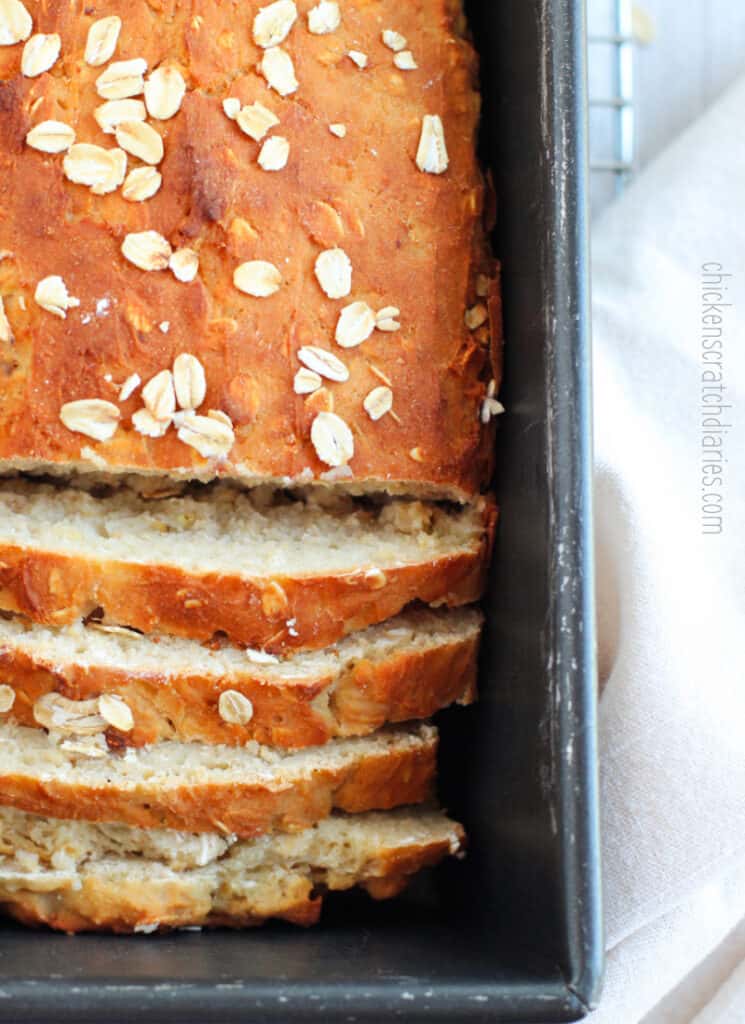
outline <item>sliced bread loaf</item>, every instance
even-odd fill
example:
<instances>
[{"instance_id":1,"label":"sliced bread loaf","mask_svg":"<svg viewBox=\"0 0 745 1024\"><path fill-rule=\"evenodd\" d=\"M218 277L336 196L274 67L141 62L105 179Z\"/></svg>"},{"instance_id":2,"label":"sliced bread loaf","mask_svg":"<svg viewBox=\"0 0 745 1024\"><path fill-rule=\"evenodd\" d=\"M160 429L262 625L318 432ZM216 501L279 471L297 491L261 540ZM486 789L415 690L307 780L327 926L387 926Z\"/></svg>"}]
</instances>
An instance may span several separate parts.
<instances>
[{"instance_id":1,"label":"sliced bread loaf","mask_svg":"<svg viewBox=\"0 0 745 1024\"><path fill-rule=\"evenodd\" d=\"M171 828L232 833L248 837L271 831L296 831L323 819L335 808L350 812L383 809L426 800L431 793L436 767L437 732L432 726L387 727L370 737L335 740L323 746L287 753L252 742L243 748L167 741L137 750L131 748L121 757L109 752L101 730L107 722L93 714L84 722L76 721L67 730L57 725L49 735L40 730L10 725L0 725L0 803L31 812L61 818L121 822L147 828Z\"/></svg>"},{"instance_id":2,"label":"sliced bread loaf","mask_svg":"<svg viewBox=\"0 0 745 1024\"><path fill-rule=\"evenodd\" d=\"M397 894L416 871L460 850L464 839L461 827L438 812L405 810L347 816L337 814L297 834L239 840L234 836L187 833L45 819L8 808L0 808L0 903L7 912L26 923L48 925L64 931L101 930L151 932L160 929L211 925L254 926L273 916L308 926L319 918L324 890L343 890L359 884L379 899Z\"/></svg>"},{"instance_id":3,"label":"sliced bread loaf","mask_svg":"<svg viewBox=\"0 0 745 1024\"><path fill-rule=\"evenodd\" d=\"M495 517L494 505L484 499L465 507L440 507L409 500L361 506L349 499L299 500L261 493L240 493L228 485L208 488L195 495L150 501L125 489L99 498L84 491L16 480L0 484L0 608L49 624L69 624L98 610L108 622L206 640L221 632L236 643L275 651L323 648L350 632L387 619L416 599L428 604L457 606L478 600L482 593Z\"/></svg>"},{"instance_id":4,"label":"sliced bread loaf","mask_svg":"<svg viewBox=\"0 0 745 1024\"><path fill-rule=\"evenodd\" d=\"M294 748L321 744L334 737L368 734L386 723L425 718L454 701L469 703L474 697L478 643L482 616L472 608L433 611L422 608L409 610L387 622L350 635L324 651L297 653L285 659L228 645L208 648L190 640L165 636L147 636L121 627L81 623L54 629L16 617L0 619L0 715L25 726L49 726L52 716L78 718L98 714L101 694L114 697L108 704L109 717L120 726L106 734L112 746L141 746L166 739L237 745L252 740L272 746Z\"/></svg>"}]
</instances>

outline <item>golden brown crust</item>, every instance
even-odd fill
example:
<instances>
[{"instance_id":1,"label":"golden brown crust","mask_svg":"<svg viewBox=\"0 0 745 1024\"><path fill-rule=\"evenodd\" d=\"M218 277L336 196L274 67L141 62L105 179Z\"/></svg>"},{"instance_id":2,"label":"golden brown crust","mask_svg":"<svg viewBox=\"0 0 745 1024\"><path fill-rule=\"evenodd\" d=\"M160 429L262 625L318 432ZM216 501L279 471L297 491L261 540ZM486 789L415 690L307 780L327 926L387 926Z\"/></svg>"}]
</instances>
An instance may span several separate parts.
<instances>
[{"instance_id":1,"label":"golden brown crust","mask_svg":"<svg viewBox=\"0 0 745 1024\"><path fill-rule=\"evenodd\" d=\"M294 61L300 89L284 99L268 88L256 69L262 53L251 39L251 21L259 3L247 4L236 27L234 7L209 0L116 3L104 0L90 7L52 0L30 5L35 31L60 33L63 54L51 71L32 79L19 75L21 46L2 47L0 60L0 248L11 253L0 264L0 287L15 341L3 347L0 460L30 467L52 463L210 478L219 474L245 480L318 478L329 468L318 460L309 438L312 405L292 391L298 349L309 342L331 348L349 365L350 381L330 386L336 412L352 425L355 437L351 484L426 486L443 495L470 497L488 481L493 429L478 420L488 380L498 373L499 330L467 330L463 312L477 301L476 278L493 272L482 230L484 186L474 153L479 109L474 50L460 34L457 6L449 0L345 2L342 27L328 36L308 33L305 4L283 47ZM29 128L45 119L60 119L75 128L78 141L113 146L91 116L100 101L93 84L101 71L81 60L90 22L112 13L123 15L123 27L114 60L144 57L151 69L163 61L180 67L189 88L178 115L155 125L164 139L163 188L145 203L127 203L119 191L101 197L64 179L61 156L39 153L24 143ZM206 406L231 415L237 438L226 464L210 463L178 440L172 428L163 439L143 439L131 426L139 395L122 402L122 422L113 441L102 444L66 430L58 416L64 401L95 397L117 402L119 385L134 371L145 381L185 350L197 355L207 370ZM220 101L230 94L247 103L259 100L277 113L292 150L285 170L268 174L257 165L258 146L224 115ZM174 245L197 248L201 267L194 283L179 283L169 271L146 273L127 263L118 251L126 232L157 229ZM401 308L401 330L392 335L377 331L360 347L342 351L332 341L340 308L353 300ZM352 295L338 302L327 298L314 279L313 264L321 250L339 245L349 254L354 270ZM271 299L253 299L235 290L231 276L239 262L266 259L283 269L284 285ZM451 164L443 175L421 173L414 161L423 114L441 115ZM81 304L62 320L40 308L32 298L39 279L58 273ZM391 380L396 414L373 423L362 410L362 399L380 380L377 369ZM386 26L405 35L419 70L400 72L379 36ZM346 55L350 47L366 52L370 65L362 72ZM348 126L345 139L334 139L327 126L335 121Z\"/></svg>"},{"instance_id":2,"label":"golden brown crust","mask_svg":"<svg viewBox=\"0 0 745 1024\"><path fill-rule=\"evenodd\" d=\"M264 899L261 913L257 911L255 898L250 901L240 896L201 892L190 882L189 873L167 879L159 878L151 883L123 884L119 878L112 880L102 873L83 875L81 887L48 892L38 892L0 885L0 909L26 925L45 925L64 932L103 931L122 933L201 926L238 928L259 926L272 917L303 926L311 926L319 920L323 901L323 891L311 877L299 870L294 874L286 873L281 895L271 906ZM401 892L418 871L436 864L453 851L450 841L434 840L388 850L358 878L329 878L329 888L338 890L360 885L375 899L392 898ZM457 835L462 842L462 829L455 825Z\"/></svg>"},{"instance_id":3,"label":"golden brown crust","mask_svg":"<svg viewBox=\"0 0 745 1024\"><path fill-rule=\"evenodd\" d=\"M365 570L357 572L252 578L237 574L188 572L171 565L127 562L101 558L43 551L8 543L0 544L0 609L23 614L33 620L50 625L70 624L102 607L108 621L130 626L145 632L158 631L205 641L222 632L234 643L279 652L327 647L347 634L391 618L414 600L433 605L459 606L479 601L484 589L496 517L494 504L484 502L484 535L472 548L432 561L386 569L384 586Z\"/></svg>"},{"instance_id":4,"label":"golden brown crust","mask_svg":"<svg viewBox=\"0 0 745 1024\"><path fill-rule=\"evenodd\" d=\"M299 831L328 816L334 808L353 813L423 802L431 796L436 769L436 736L430 736L421 742L402 748L382 749L336 768L319 767L293 782L279 783L271 779L264 782L226 780L220 784L206 782L164 787L161 779L141 781L124 789L110 781L105 786L66 781L60 777L43 777L0 770L0 790L3 804L42 816L76 820L115 821L146 828L167 828L194 831L233 833L246 838L272 831Z\"/></svg>"},{"instance_id":5,"label":"golden brown crust","mask_svg":"<svg viewBox=\"0 0 745 1024\"><path fill-rule=\"evenodd\" d=\"M0 902L2 912L29 927L45 926L70 934L95 931L130 934L137 929L150 931L148 924L149 911L136 900L129 902L118 885L107 883L106 879L96 878L92 883L87 879L80 891L68 890L58 893L14 892ZM274 913L264 916L242 911L237 907L229 913L200 913L200 905L195 905L189 892L183 893L178 883L171 883L158 890L148 888L148 894L158 898L152 909L173 922L160 925L156 930L165 932L176 928L203 927L247 928L260 926L271 918L306 927L316 924L320 917L323 899L313 892L312 883L306 882L307 893L300 893L297 902L280 905Z\"/></svg>"},{"instance_id":6,"label":"golden brown crust","mask_svg":"<svg viewBox=\"0 0 745 1024\"><path fill-rule=\"evenodd\" d=\"M423 719L454 702L469 704L475 697L478 633L476 628L463 638L422 649L397 650L390 656L374 660L362 657L343 666L339 673L329 671L300 679L271 678L247 660L243 672L227 676L205 675L187 671L168 675L138 670L136 665L126 668L61 663L11 644L0 645L0 678L16 692L10 717L22 726L39 727L32 706L43 695L55 691L72 700L86 700L108 692L121 696L133 713L135 725L130 733L112 732L109 741L118 748L137 747L164 740L242 745L251 740L273 747L297 748L322 744L335 737L365 735L387 723ZM252 702L253 716L245 726L222 720L218 706L220 694L227 689L240 692Z\"/></svg>"}]
</instances>

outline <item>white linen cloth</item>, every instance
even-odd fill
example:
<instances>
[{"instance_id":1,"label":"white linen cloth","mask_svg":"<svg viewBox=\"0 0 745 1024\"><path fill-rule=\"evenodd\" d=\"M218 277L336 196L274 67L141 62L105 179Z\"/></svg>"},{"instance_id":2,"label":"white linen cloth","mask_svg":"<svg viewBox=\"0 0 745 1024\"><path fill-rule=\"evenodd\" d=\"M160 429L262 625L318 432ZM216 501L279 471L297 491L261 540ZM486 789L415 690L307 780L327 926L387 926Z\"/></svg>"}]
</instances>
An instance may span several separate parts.
<instances>
[{"instance_id":1,"label":"white linen cloth","mask_svg":"<svg viewBox=\"0 0 745 1024\"><path fill-rule=\"evenodd\" d=\"M745 83L743 79L669 149L594 224L593 237L597 551L601 689L600 720L601 779L607 959L605 993L590 1024L637 1024L745 919ZM702 534L702 387L705 368L722 370L725 424L722 484L704 489L722 494L723 533ZM666 1024L736 1024L745 1024L745 969L735 966L728 981L698 1013L666 1016ZM707 312L723 322L703 321L702 268L722 264L725 307ZM703 331L722 327L721 361L704 362Z\"/></svg>"}]
</instances>

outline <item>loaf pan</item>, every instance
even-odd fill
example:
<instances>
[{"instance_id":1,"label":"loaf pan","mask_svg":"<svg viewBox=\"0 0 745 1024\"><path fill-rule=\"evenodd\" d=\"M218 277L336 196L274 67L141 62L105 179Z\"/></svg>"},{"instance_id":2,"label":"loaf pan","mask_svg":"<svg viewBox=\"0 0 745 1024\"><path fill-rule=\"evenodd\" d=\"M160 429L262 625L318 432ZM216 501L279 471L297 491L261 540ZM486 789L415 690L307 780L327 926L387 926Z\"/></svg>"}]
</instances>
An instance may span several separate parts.
<instances>
[{"instance_id":1,"label":"loaf pan","mask_svg":"<svg viewBox=\"0 0 745 1024\"><path fill-rule=\"evenodd\" d=\"M441 790L447 807L468 827L471 848L465 861L444 866L390 905L347 894L329 901L322 926L310 932L279 925L248 933L224 932L129 938L31 933L7 923L0 930L0 1021L85 1022L314 1022L555 1022L581 1019L596 1001L601 969L590 482L589 339L587 296L584 21L581 0L474 0L467 9L481 58L484 101L482 154L493 175L499 202L496 250L503 260L506 339L505 415L498 438L497 490L502 510L488 606L488 640L483 657L480 704L442 714Z\"/></svg>"}]
</instances>

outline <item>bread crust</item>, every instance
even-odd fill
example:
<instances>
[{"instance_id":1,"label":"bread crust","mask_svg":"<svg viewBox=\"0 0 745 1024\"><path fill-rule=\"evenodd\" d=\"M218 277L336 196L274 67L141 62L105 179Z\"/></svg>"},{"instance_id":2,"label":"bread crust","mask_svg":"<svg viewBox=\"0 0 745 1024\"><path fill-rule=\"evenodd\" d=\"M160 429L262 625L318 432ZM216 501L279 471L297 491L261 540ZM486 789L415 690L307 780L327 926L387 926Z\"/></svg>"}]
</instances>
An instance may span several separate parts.
<instances>
[{"instance_id":1,"label":"bread crust","mask_svg":"<svg viewBox=\"0 0 745 1024\"><path fill-rule=\"evenodd\" d=\"M404 489L463 499L482 491L490 476L494 431L478 414L490 379L499 377L501 330L495 307L498 285L483 231L484 185L475 155L479 105L476 57L451 0L427 0L411 6L392 0L344 5L342 27L331 35L311 35L303 12L282 47L292 56L299 82L298 93L281 99L256 71L263 52L251 40L250 22L237 31L231 4L132 1L126 9L110 0L88 7L54 0L34 7L35 31L61 34L62 55L50 73L31 79L20 76L21 45L0 50L0 248L10 254L0 263L0 287L15 342L3 349L0 415L0 468L42 469L54 466L208 479L223 476L249 482L320 482L330 469L317 458L309 435L318 400L293 394L300 347L320 343L345 359L350 381L329 385L335 410L353 428L356 448L343 486ZM188 89L177 116L154 124L164 140L163 187L144 204L125 202L120 190L99 197L64 178L62 155L41 154L24 143L29 129L45 119L63 120L75 129L78 141L113 147L91 116L101 101L94 84L102 70L83 63L84 41L93 19L122 14L123 26L114 60L144 57L150 69L164 62L180 68ZM163 438L148 439L135 432L130 418L141 405L139 392L119 403L119 388L133 372L146 381L185 350L199 357L207 373L205 407L230 414L237 438L226 462L204 459L169 431ZM257 165L258 146L224 115L220 101L227 96L270 106L291 146L288 167L270 175ZM119 249L125 234L146 229L161 232L174 246L198 249L201 269L193 283L181 283L168 271L147 273L126 262ZM340 309L351 300L401 308L401 329L392 335L378 330L358 348L341 351L332 340ZM114 439L101 443L65 429L58 415L63 402L97 397L121 405L122 419ZM319 252L344 247L353 265L353 293L339 302L325 297L312 271ZM423 115L441 116L451 163L444 174L423 174L414 163ZM231 276L240 262L265 259L282 268L283 287L271 298L254 299L235 290ZM80 304L58 319L32 299L38 281L59 274ZM372 422L362 408L363 399L381 380L378 371L391 381L396 415ZM379 36L383 25L392 25L406 37L419 69L400 73ZM464 312L479 301L477 278L487 274L490 321L473 331L465 327ZM370 62L363 72L346 55L351 46L366 52ZM331 137L328 126L338 121L348 127L345 139Z\"/></svg>"},{"instance_id":2,"label":"bread crust","mask_svg":"<svg viewBox=\"0 0 745 1024\"><path fill-rule=\"evenodd\" d=\"M344 665L337 674L331 670L302 678L271 677L247 660L241 673L219 676L194 673L164 674L138 670L136 663L125 668L56 661L10 643L0 644L0 678L16 692L9 718L26 727L40 727L34 716L33 706L42 695L56 691L71 700L85 700L107 693L119 695L133 712L134 728L127 733L109 730L109 743L117 749L142 746L164 740L191 741L240 746L253 739L263 745L284 748L298 748L322 744L335 737L368 735L386 723L423 719L454 702L469 704L475 699L479 631L478 624L465 637L421 649L397 650L390 656L374 660L362 657ZM243 725L226 722L220 715L218 701L224 690L235 690L249 699L254 710L250 721Z\"/></svg>"},{"instance_id":3,"label":"bread crust","mask_svg":"<svg viewBox=\"0 0 745 1024\"><path fill-rule=\"evenodd\" d=\"M272 831L297 832L328 816L335 809L355 813L423 802L431 796L436 772L437 737L432 731L413 745L370 752L337 768L319 767L294 780L202 782L164 787L161 780L145 780L122 789L109 779L105 786L66 781L60 777L43 777L0 769L0 789L3 804L45 817L79 820L120 822L145 828L170 828L185 831L231 833L248 838Z\"/></svg>"},{"instance_id":4,"label":"bread crust","mask_svg":"<svg viewBox=\"0 0 745 1024\"><path fill-rule=\"evenodd\" d=\"M156 631L206 641L221 632L234 643L277 653L325 648L347 634L391 618L413 601L453 607L478 602L484 590L497 510L491 501L483 502L484 532L479 541L455 554L416 564L402 564L385 571L385 582L363 570L338 573L254 578L222 572L188 572L176 566L115 560L45 551L8 542L0 544L0 608L48 625L70 624L102 608L108 622L130 626L146 633Z\"/></svg>"},{"instance_id":5,"label":"bread crust","mask_svg":"<svg viewBox=\"0 0 745 1024\"><path fill-rule=\"evenodd\" d=\"M254 901L231 894L198 891L188 872L170 879L126 885L110 879L103 873L83 874L81 888L68 887L46 892L37 892L0 884L0 909L26 925L45 926L70 933L85 931L108 931L118 933L156 930L161 932L184 927L220 927L241 928L258 926L273 918L308 927L320 919L325 883L330 890L344 890L356 885L366 889L374 899L392 898L404 889L415 873L436 864L453 851L453 841L433 839L429 842L386 850L360 877L335 876L313 879L300 869L285 876L281 896L270 906L265 899L259 912ZM463 841L463 832L459 825L453 825L456 844Z\"/></svg>"}]
</instances>

